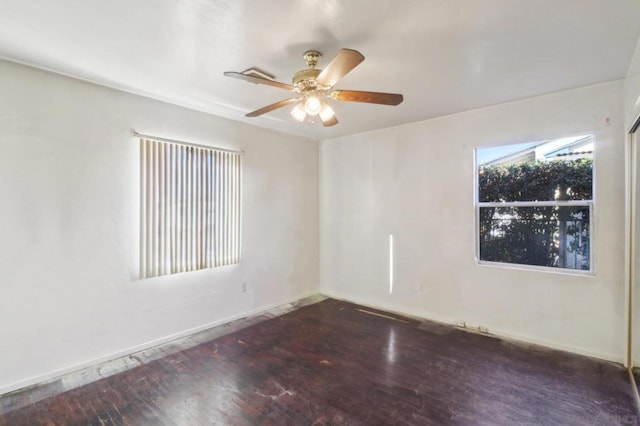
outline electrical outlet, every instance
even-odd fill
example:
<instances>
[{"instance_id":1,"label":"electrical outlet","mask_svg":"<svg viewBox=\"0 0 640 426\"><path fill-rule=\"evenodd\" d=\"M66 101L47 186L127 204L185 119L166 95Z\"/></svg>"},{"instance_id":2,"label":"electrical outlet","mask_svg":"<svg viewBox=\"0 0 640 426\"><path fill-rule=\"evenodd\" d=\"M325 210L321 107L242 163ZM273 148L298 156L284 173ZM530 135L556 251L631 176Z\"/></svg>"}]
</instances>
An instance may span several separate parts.
<instances>
[{"instance_id":1,"label":"electrical outlet","mask_svg":"<svg viewBox=\"0 0 640 426\"><path fill-rule=\"evenodd\" d=\"M247 284L248 283L244 282L242 284L242 291L243 293L247 291Z\"/></svg>"},{"instance_id":2,"label":"electrical outlet","mask_svg":"<svg viewBox=\"0 0 640 426\"><path fill-rule=\"evenodd\" d=\"M487 327L483 326L479 326L478 329L479 332L481 333L488 334L488 330Z\"/></svg>"},{"instance_id":3,"label":"electrical outlet","mask_svg":"<svg viewBox=\"0 0 640 426\"><path fill-rule=\"evenodd\" d=\"M457 323L457 327L462 328L466 328L466 324L465 321L458 321Z\"/></svg>"}]
</instances>

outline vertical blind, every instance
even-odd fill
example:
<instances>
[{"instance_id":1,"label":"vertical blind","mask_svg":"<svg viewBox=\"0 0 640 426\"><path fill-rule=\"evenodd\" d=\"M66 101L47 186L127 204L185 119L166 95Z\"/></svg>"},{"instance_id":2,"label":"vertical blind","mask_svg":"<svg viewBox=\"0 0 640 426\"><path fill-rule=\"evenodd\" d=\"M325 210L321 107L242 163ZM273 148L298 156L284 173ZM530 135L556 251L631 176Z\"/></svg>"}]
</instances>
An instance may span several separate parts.
<instances>
[{"instance_id":1,"label":"vertical blind","mask_svg":"<svg viewBox=\"0 0 640 426\"><path fill-rule=\"evenodd\" d=\"M190 271L238 263L240 258L241 176L241 158L239 153L230 152L149 139L140 138L141 228L140 275L144 278Z\"/></svg>"}]
</instances>

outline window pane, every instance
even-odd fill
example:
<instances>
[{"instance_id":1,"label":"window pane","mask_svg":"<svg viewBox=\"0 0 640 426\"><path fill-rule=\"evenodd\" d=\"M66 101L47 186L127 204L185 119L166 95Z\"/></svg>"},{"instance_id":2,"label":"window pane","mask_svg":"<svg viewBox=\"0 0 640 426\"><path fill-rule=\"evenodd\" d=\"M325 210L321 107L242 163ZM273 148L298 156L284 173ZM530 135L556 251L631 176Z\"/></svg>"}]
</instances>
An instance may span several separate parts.
<instances>
[{"instance_id":1,"label":"window pane","mask_svg":"<svg viewBox=\"0 0 640 426\"><path fill-rule=\"evenodd\" d=\"M554 201L575 200L591 200L593 192L593 161L593 136L578 136L534 143L520 144L489 148L481 148L477 149L478 167L478 202Z\"/></svg>"},{"instance_id":2,"label":"window pane","mask_svg":"<svg viewBox=\"0 0 640 426\"><path fill-rule=\"evenodd\" d=\"M480 207L479 226L480 260L498 262L582 270L590 270L590 236L589 205L574 207Z\"/></svg>"}]
</instances>

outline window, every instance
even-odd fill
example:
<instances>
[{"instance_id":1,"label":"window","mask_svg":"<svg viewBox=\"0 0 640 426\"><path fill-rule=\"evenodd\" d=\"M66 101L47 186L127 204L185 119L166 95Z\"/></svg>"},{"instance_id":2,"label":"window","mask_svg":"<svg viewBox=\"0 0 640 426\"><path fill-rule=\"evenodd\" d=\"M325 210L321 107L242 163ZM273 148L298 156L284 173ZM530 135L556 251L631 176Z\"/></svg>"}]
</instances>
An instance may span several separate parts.
<instances>
[{"instance_id":1,"label":"window","mask_svg":"<svg viewBox=\"0 0 640 426\"><path fill-rule=\"evenodd\" d=\"M141 229L140 276L144 278L177 273L238 263L240 258L241 168L241 158L239 153L140 137Z\"/></svg>"},{"instance_id":2,"label":"window","mask_svg":"<svg viewBox=\"0 0 640 426\"><path fill-rule=\"evenodd\" d=\"M491 262L587 271L592 271L591 253L593 205L593 153L594 141L591 135L579 136L538 142L476 149L477 175L476 219L477 227L477 257L481 263Z\"/></svg>"}]
</instances>

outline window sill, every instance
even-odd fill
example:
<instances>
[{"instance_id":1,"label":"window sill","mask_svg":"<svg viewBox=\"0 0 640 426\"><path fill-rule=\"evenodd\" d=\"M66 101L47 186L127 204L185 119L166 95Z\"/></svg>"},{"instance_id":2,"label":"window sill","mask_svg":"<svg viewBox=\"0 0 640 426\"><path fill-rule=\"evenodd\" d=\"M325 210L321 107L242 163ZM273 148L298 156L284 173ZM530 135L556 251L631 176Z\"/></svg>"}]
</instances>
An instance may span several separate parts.
<instances>
[{"instance_id":1,"label":"window sill","mask_svg":"<svg viewBox=\"0 0 640 426\"><path fill-rule=\"evenodd\" d=\"M542 266L526 265L515 264L496 262L476 260L475 262L476 266L493 268L526 271L533 272L554 273L552 274L568 275L584 277L595 277L595 272L592 270L578 270L562 268L546 267Z\"/></svg>"}]
</instances>

